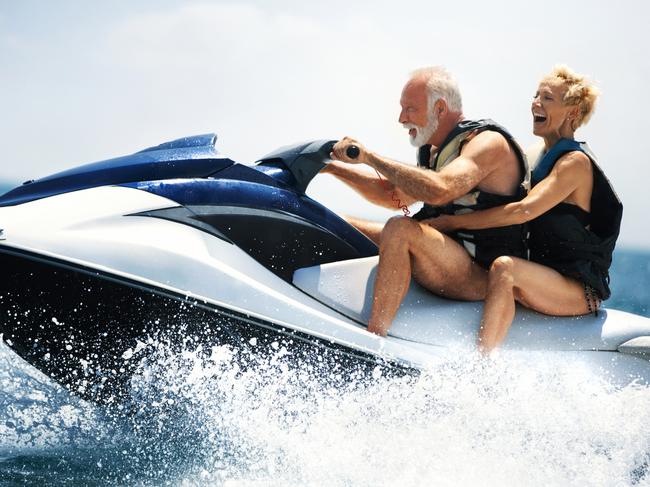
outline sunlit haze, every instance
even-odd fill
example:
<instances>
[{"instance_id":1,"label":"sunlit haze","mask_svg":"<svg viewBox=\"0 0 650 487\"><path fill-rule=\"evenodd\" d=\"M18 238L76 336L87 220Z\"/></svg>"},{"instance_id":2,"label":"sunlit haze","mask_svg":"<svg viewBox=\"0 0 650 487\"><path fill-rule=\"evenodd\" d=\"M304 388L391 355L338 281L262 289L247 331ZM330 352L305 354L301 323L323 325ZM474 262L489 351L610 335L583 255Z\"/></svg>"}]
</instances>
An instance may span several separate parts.
<instances>
[{"instance_id":1,"label":"sunlit haze","mask_svg":"<svg viewBox=\"0 0 650 487\"><path fill-rule=\"evenodd\" d=\"M412 164L415 152L398 120L400 91L411 69L432 64L443 64L459 79L467 118L489 117L506 126L525 147L534 142L530 105L538 80L559 62L596 79L603 94L592 121L578 132L576 137L589 142L625 205L621 245L650 247L645 223L649 197L643 188L650 175L645 147L645 117L650 111L647 90L650 72L648 20L650 9L645 2L564 1L528 2L411 2L398 7L396 3L361 2L231 1L50 2L1 0L0 5L0 145L3 150L0 181L14 183L43 176L80 164L122 155L186 135L217 132L219 151L239 162L250 163L279 146L306 139L336 139L349 134L377 152ZM329 176L318 176L309 193L337 212L382 219L387 213L376 210Z\"/></svg>"}]
</instances>

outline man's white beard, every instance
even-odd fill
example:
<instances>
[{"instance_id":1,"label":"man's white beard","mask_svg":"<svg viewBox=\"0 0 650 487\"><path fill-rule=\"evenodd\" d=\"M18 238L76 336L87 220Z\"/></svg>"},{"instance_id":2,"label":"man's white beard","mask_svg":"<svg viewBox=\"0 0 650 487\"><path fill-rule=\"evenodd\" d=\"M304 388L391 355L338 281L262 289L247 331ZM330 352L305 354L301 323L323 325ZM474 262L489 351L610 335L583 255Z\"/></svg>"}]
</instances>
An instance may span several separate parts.
<instances>
[{"instance_id":1,"label":"man's white beard","mask_svg":"<svg viewBox=\"0 0 650 487\"><path fill-rule=\"evenodd\" d=\"M418 126L414 124L408 123L402 125L407 129L415 129L416 132L415 136L410 136L410 143L414 146L418 148L426 144L437 129L439 124L439 118L432 112L428 118L427 125L423 127Z\"/></svg>"}]
</instances>

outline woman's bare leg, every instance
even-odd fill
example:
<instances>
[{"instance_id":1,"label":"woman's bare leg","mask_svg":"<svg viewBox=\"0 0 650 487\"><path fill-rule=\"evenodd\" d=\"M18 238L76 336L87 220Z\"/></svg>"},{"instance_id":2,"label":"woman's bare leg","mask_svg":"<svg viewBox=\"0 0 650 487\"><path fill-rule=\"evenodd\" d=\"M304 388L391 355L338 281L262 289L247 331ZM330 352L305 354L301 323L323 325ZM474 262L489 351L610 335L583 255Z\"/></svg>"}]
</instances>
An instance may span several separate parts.
<instances>
[{"instance_id":1,"label":"woman's bare leg","mask_svg":"<svg viewBox=\"0 0 650 487\"><path fill-rule=\"evenodd\" d=\"M513 263L513 259L509 257L499 257L492 263L488 275L487 293L478 338L478 348L483 353L488 353L503 341L514 318L515 310Z\"/></svg>"},{"instance_id":2,"label":"woman's bare leg","mask_svg":"<svg viewBox=\"0 0 650 487\"><path fill-rule=\"evenodd\" d=\"M500 344L505 338L514 318L516 301L531 309L545 314L559 316L575 316L589 313L583 285L575 279L569 278L546 266L514 257L503 256L496 259L491 266L488 276L488 287L478 340L479 349L487 354Z\"/></svg>"}]
</instances>

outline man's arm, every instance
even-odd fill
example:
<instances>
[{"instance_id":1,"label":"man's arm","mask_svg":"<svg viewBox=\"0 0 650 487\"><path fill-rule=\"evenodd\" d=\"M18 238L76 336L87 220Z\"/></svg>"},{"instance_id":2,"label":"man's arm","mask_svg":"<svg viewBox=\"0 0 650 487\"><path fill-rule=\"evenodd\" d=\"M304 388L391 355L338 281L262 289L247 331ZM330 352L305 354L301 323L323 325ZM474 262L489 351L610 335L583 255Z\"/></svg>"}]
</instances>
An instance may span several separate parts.
<instances>
[{"instance_id":1,"label":"man's arm","mask_svg":"<svg viewBox=\"0 0 650 487\"><path fill-rule=\"evenodd\" d=\"M400 189L414 201L422 201L434 205L443 205L466 194L480 184L498 165L508 154L510 149L506 140L499 133L485 131L472 138L465 146L460 156L455 159L439 172L402 164L368 151L352 139L345 138L335 145L333 152L334 157L347 163L364 163L374 168L396 187ZM361 154L355 159L349 158L345 152L350 145L358 146Z\"/></svg>"},{"instance_id":2,"label":"man's arm","mask_svg":"<svg viewBox=\"0 0 650 487\"><path fill-rule=\"evenodd\" d=\"M370 172L359 167L337 161L333 161L324 168L321 173L331 174L349 186L371 203L387 208L395 210L396 206L393 196L400 201L401 205L409 206L418 200L406 194L387 179L381 181L376 174Z\"/></svg>"}]
</instances>

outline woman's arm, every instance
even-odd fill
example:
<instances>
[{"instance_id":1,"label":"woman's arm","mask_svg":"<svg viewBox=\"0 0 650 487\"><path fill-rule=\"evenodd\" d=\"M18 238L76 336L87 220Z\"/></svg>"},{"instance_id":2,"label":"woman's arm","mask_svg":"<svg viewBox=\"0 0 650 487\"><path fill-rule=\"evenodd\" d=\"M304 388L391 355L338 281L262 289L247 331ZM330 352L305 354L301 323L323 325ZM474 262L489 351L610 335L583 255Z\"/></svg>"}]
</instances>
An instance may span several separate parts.
<instances>
[{"instance_id":1,"label":"woman's arm","mask_svg":"<svg viewBox=\"0 0 650 487\"><path fill-rule=\"evenodd\" d=\"M591 181L591 163L588 157L581 152L575 151L567 154L558 160L550 174L535 186L523 200L506 205L460 215L443 215L437 218L428 219L422 221L441 231L450 231L460 229L471 229L475 230L521 224L536 218L568 198L578 187Z\"/></svg>"}]
</instances>

